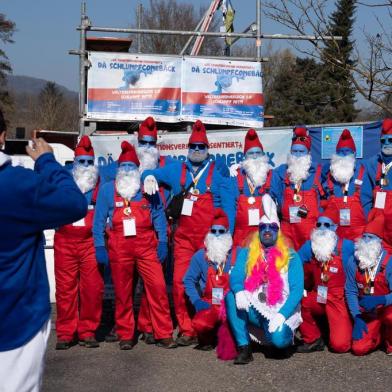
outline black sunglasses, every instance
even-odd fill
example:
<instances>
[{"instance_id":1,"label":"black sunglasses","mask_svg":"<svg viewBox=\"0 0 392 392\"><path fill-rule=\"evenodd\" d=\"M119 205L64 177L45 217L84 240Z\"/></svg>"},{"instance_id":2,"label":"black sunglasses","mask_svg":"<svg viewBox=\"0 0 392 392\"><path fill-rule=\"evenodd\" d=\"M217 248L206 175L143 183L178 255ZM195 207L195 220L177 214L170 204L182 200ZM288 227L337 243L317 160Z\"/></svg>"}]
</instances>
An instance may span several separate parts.
<instances>
[{"instance_id":1,"label":"black sunglasses","mask_svg":"<svg viewBox=\"0 0 392 392\"><path fill-rule=\"evenodd\" d=\"M156 141L151 141L139 140L138 143L143 146L147 145L154 146L156 145Z\"/></svg>"},{"instance_id":2,"label":"black sunglasses","mask_svg":"<svg viewBox=\"0 0 392 392\"><path fill-rule=\"evenodd\" d=\"M82 165L86 163L90 165L92 165L94 162L94 160L90 159L80 159L76 161L81 164L82 164Z\"/></svg>"},{"instance_id":3,"label":"black sunglasses","mask_svg":"<svg viewBox=\"0 0 392 392\"><path fill-rule=\"evenodd\" d=\"M190 144L189 145L189 149L196 150L196 148L201 151L204 151L207 147L206 145L202 144L196 144L192 143Z\"/></svg>"},{"instance_id":4,"label":"black sunglasses","mask_svg":"<svg viewBox=\"0 0 392 392\"><path fill-rule=\"evenodd\" d=\"M226 233L226 230L222 229L211 229L211 233L214 234L222 234Z\"/></svg>"},{"instance_id":5,"label":"black sunglasses","mask_svg":"<svg viewBox=\"0 0 392 392\"><path fill-rule=\"evenodd\" d=\"M327 222L317 222L316 225L317 228L319 228L323 226L327 228L330 228L331 226L331 224Z\"/></svg>"},{"instance_id":6,"label":"black sunglasses","mask_svg":"<svg viewBox=\"0 0 392 392\"><path fill-rule=\"evenodd\" d=\"M263 223L259 225L260 231L261 231L265 230L269 228L270 230L274 232L278 232L279 231L279 227L278 224L274 223L268 224Z\"/></svg>"},{"instance_id":7,"label":"black sunglasses","mask_svg":"<svg viewBox=\"0 0 392 392\"><path fill-rule=\"evenodd\" d=\"M300 136L296 137L298 136L295 136L291 139L294 141L298 140L304 142L308 140L308 137Z\"/></svg>"},{"instance_id":8,"label":"black sunglasses","mask_svg":"<svg viewBox=\"0 0 392 392\"><path fill-rule=\"evenodd\" d=\"M382 138L381 140L381 144L383 145L387 143L388 141L388 144L392 144L392 137L388 137L386 138Z\"/></svg>"}]
</instances>

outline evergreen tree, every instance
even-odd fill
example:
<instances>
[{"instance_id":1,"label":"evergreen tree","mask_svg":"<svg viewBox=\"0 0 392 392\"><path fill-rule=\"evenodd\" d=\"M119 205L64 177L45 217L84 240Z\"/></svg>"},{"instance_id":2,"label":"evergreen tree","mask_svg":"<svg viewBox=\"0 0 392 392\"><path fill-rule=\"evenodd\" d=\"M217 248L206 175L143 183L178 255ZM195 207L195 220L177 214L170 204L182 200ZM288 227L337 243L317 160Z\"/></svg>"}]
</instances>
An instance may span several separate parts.
<instances>
[{"instance_id":1,"label":"evergreen tree","mask_svg":"<svg viewBox=\"0 0 392 392\"><path fill-rule=\"evenodd\" d=\"M325 111L325 118L326 122L349 122L354 121L357 113L355 106L355 90L352 84L351 79L350 67L355 64L352 57L353 47L353 42L351 38L353 31L353 27L355 20L356 4L356 0L339 0L335 3L336 9L331 15L328 34L342 37L342 41L327 41L326 47L322 55L324 73L323 82L324 87L329 93L329 103Z\"/></svg>"}]
</instances>

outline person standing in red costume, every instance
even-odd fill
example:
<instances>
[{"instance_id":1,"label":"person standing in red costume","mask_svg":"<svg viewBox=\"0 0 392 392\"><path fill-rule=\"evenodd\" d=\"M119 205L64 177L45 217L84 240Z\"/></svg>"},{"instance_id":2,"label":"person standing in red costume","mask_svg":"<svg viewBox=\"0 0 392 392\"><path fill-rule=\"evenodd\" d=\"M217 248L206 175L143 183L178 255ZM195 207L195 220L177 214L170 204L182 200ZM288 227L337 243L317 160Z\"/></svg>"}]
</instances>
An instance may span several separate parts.
<instances>
[{"instance_id":1,"label":"person standing in red costume","mask_svg":"<svg viewBox=\"0 0 392 392\"><path fill-rule=\"evenodd\" d=\"M89 348L94 348L100 346L95 337L95 332L99 325L102 311L102 302L104 285L102 276L95 256L92 231L93 221L99 184L98 169L94 164L94 152L89 136L83 136L75 150L75 158L72 170L73 177L80 190L85 196L88 203L88 211L86 216L81 220L57 229L54 238L55 279L56 283L56 303L57 313L56 328L57 340L56 349L68 349L74 340L76 334L79 339L79 344Z\"/></svg>"},{"instance_id":2,"label":"person standing in red costume","mask_svg":"<svg viewBox=\"0 0 392 392\"><path fill-rule=\"evenodd\" d=\"M365 355L377 349L381 344L385 343L386 353L392 356L392 257L382 246L382 240L384 233L384 215L374 210L369 215L369 221L361 238L356 241L354 257L350 259L347 271L346 288L346 299L352 316L354 320L352 350L354 355Z\"/></svg>"},{"instance_id":3,"label":"person standing in red costume","mask_svg":"<svg viewBox=\"0 0 392 392\"><path fill-rule=\"evenodd\" d=\"M361 236L365 227L367 220L367 216L372 204L372 190L370 182L368 178L364 164L357 162L355 157L356 147L349 129L344 129L336 146L336 153L332 156L328 171L326 174L326 181L323 186L328 195L328 207L336 209L339 215L339 225L337 231L338 237L354 240Z\"/></svg>"},{"instance_id":4,"label":"person standing in red costume","mask_svg":"<svg viewBox=\"0 0 392 392\"><path fill-rule=\"evenodd\" d=\"M255 130L250 128L245 137L244 148L245 159L238 167L234 167L235 170L230 170L231 174L234 178L233 186L235 190L236 202L236 211L235 226L233 238L234 246L241 246L253 234L258 231L258 227L260 219L264 214L262 203L262 196L269 191L272 173L268 158L264 152L263 147Z\"/></svg>"}]
</instances>

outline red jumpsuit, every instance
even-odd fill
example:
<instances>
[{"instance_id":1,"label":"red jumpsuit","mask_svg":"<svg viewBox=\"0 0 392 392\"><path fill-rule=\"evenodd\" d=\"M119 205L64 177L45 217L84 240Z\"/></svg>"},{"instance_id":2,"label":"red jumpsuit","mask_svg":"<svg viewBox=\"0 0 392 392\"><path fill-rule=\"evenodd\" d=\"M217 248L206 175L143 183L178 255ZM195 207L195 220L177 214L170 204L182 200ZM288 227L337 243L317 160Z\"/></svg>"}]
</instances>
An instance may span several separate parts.
<instances>
[{"instance_id":1,"label":"red jumpsuit","mask_svg":"<svg viewBox=\"0 0 392 392\"><path fill-rule=\"evenodd\" d=\"M151 207L149 201L143 197L140 201L130 201L131 216L127 216L124 211L124 201L115 191L115 206L112 221L112 227L109 231L109 258L115 294L115 309L116 331L120 340L133 340L135 326L133 308L133 283L135 266L143 281L151 319L155 339L168 338L172 336L173 329L165 283L161 265L157 256L157 241L152 222L150 211ZM124 236L123 221L130 218L135 218L136 236Z\"/></svg>"},{"instance_id":2,"label":"red jumpsuit","mask_svg":"<svg viewBox=\"0 0 392 392\"><path fill-rule=\"evenodd\" d=\"M350 316L345 300L344 288L345 284L345 274L342 261L342 247L343 239L339 239L337 247L337 253L331 261L324 265L314 258L311 261L314 281L315 285L312 291L307 291L307 296L302 299L301 311L303 322L300 326L300 331L305 343L312 343L321 336L320 329L318 323L320 317L326 316L329 327L329 346L334 352L343 353L349 351L351 346L352 324ZM317 302L317 286L326 286L328 291L326 304ZM322 282L322 274L328 276L328 282Z\"/></svg>"},{"instance_id":3,"label":"red jumpsuit","mask_svg":"<svg viewBox=\"0 0 392 392\"><path fill-rule=\"evenodd\" d=\"M208 170L208 175L206 181L207 189L206 193L193 196L189 193L186 198L198 198L193 204L192 216L181 215L174 237L174 264L173 287L173 298L176 315L179 327L179 333L186 336L194 336L195 332L192 326L191 315L193 311L191 304L187 298L183 284L183 278L189 266L191 258L195 252L204 246L204 239L210 228L213 220L214 209L213 196L210 190L214 167L214 163L210 163ZM186 173L186 166L183 164L181 178L181 187L185 187Z\"/></svg>"},{"instance_id":4,"label":"red jumpsuit","mask_svg":"<svg viewBox=\"0 0 392 392\"><path fill-rule=\"evenodd\" d=\"M211 304L211 308L197 312L192 321L192 325L198 336L198 340L200 344L213 344L216 336L218 326L219 326L221 310L221 304L213 304L212 297L213 289L222 288L224 297L229 289L229 272L218 273L214 268L209 262L205 289L201 299ZM233 247L231 258L231 264L229 270L233 267L236 259L236 247Z\"/></svg>"},{"instance_id":5,"label":"red jumpsuit","mask_svg":"<svg viewBox=\"0 0 392 392\"><path fill-rule=\"evenodd\" d=\"M384 180L384 176L382 172L382 163L378 162L376 178L376 185L374 189L374 202L377 196L377 192L386 192L385 201L385 205L383 211L384 211L385 219L383 245L387 252L391 254L392 252L392 190L383 190L382 184Z\"/></svg>"},{"instance_id":6,"label":"red jumpsuit","mask_svg":"<svg viewBox=\"0 0 392 392\"><path fill-rule=\"evenodd\" d=\"M334 195L334 185L332 179L331 174L328 175L328 186L330 194L330 197L328 201L328 208L333 206L339 211L347 209L350 210L350 225L344 226L338 225L337 234L340 238L348 239L354 241L361 236L367 222L366 220L365 213L362 206L360 197L362 181L365 169L362 164L359 170L357 179L355 181L355 191L352 196L338 197Z\"/></svg>"},{"instance_id":7,"label":"red jumpsuit","mask_svg":"<svg viewBox=\"0 0 392 392\"><path fill-rule=\"evenodd\" d=\"M387 353L392 353L392 306L378 307L374 312L362 313L362 319L367 322L368 333L364 333L363 337L359 340L353 340L352 345L352 352L357 356L365 355L376 349L384 340L386 347ZM386 267L389 262L392 262L392 256L386 253L382 262L381 267L374 280L374 295L376 296L387 295L391 293L391 289L386 278L385 273ZM367 285L365 273L362 273L358 268L355 276L358 288L359 297L364 296L364 288L369 286Z\"/></svg>"},{"instance_id":8,"label":"red jumpsuit","mask_svg":"<svg viewBox=\"0 0 392 392\"><path fill-rule=\"evenodd\" d=\"M250 196L246 196L244 193L244 183L246 176L239 170L237 177L238 188L240 194L237 203L237 210L235 220L235 228L233 238L233 246L242 246L253 233L258 231L258 225L252 226L249 225L249 210L254 209L258 209L260 219L264 214L262 200L262 196L269 191L272 174L272 171L269 171L266 182L263 186L259 188L257 194ZM251 204L249 200L252 196L255 201Z\"/></svg>"},{"instance_id":9,"label":"red jumpsuit","mask_svg":"<svg viewBox=\"0 0 392 392\"><path fill-rule=\"evenodd\" d=\"M80 340L94 337L100 322L102 309L102 302L104 286L103 278L99 270L95 255L95 250L93 241L92 230L95 204L98 188L98 183L92 195L92 201L84 220L60 228L56 231L54 239L55 277L56 285L56 306L57 310L56 331L58 340L65 341L72 341L76 332Z\"/></svg>"}]
</instances>

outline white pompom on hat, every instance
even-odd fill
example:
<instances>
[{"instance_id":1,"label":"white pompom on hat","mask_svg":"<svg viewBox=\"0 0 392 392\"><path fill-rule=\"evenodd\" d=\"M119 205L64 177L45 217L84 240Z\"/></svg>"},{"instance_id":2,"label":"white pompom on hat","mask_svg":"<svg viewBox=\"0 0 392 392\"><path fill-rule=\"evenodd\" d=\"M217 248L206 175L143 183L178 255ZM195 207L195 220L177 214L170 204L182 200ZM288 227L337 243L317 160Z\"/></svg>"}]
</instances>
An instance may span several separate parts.
<instances>
[{"instance_id":1,"label":"white pompom on hat","mask_svg":"<svg viewBox=\"0 0 392 392\"><path fill-rule=\"evenodd\" d=\"M262 198L262 202L263 206L264 214L261 218L259 223L269 223L267 224L276 223L280 228L280 223L277 212L277 208L275 203L269 194L265 194Z\"/></svg>"}]
</instances>

